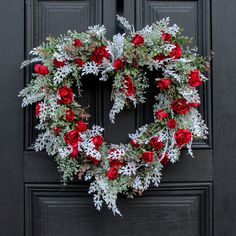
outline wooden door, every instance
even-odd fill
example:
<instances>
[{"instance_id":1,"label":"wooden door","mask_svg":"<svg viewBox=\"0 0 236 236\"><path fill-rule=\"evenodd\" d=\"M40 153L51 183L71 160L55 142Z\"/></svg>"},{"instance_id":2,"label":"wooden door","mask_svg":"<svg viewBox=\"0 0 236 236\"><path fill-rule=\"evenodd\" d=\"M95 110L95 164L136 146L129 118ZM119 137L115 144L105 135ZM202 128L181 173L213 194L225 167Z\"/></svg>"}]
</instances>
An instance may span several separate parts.
<instances>
[{"instance_id":1,"label":"wooden door","mask_svg":"<svg viewBox=\"0 0 236 236\"><path fill-rule=\"evenodd\" d=\"M0 102L0 211L0 235L14 236L19 235L80 236L113 235L201 236L205 235L228 236L236 234L236 194L235 182L236 177L235 146L236 129L234 128L236 109L234 102L236 98L236 81L234 77L236 68L233 64L236 47L234 41L236 33L233 23L236 19L234 1L206 0L161 0L36 0L10 0L0 2L0 27L1 31L0 44ZM29 71L20 71L19 67L29 50L43 41L49 34L55 36L72 29L83 32L89 25L105 24L109 37L122 30L115 20L116 14L123 15L138 29L163 17L170 16L172 21L185 29L184 34L194 37L194 44L198 45L200 54L207 56L212 49L215 55L209 75L210 81L200 89L202 103L201 112L209 128L209 138L205 141L193 142L195 158L187 157L183 151L180 163L168 166L163 173L163 180L159 188L152 188L142 197L130 200L120 198L119 205L124 217L114 216L104 208L100 213L93 208L91 196L87 195L88 185L82 181L62 186L53 159L47 156L45 152L35 153L32 146L36 137L34 114L31 109L21 110L17 94L30 79ZM110 88L110 84L102 85L86 83L83 103L91 105L90 112L94 118L91 122L103 125L106 130L105 135L106 141L115 143L127 142L127 134L151 119L151 97L146 104L135 109L126 110L119 115L115 125L111 124L108 119Z\"/></svg>"}]
</instances>

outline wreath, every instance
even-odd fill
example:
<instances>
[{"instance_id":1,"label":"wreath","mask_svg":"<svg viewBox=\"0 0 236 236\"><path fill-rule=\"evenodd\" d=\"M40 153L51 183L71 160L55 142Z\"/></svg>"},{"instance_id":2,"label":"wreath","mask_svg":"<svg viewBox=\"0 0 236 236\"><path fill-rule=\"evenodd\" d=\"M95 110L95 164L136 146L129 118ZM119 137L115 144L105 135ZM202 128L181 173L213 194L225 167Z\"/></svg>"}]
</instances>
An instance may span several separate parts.
<instances>
[{"instance_id":1,"label":"wreath","mask_svg":"<svg viewBox=\"0 0 236 236\"><path fill-rule=\"evenodd\" d=\"M31 82L18 94L23 98L22 107L35 103L35 114L38 119L37 130L41 131L35 143L35 151L46 149L47 154L54 156L63 182L83 178L90 181L89 193L93 193L94 206L100 211L103 203L116 214L121 214L116 203L119 193L128 197L142 194L151 184L158 186L161 178L161 171L168 162L175 163L179 158L181 149L186 146L189 154L193 156L191 146L193 138L203 139L207 138L207 128L197 108L200 104L200 99L197 87L207 80L203 73L209 66L207 60L197 54L197 48L192 49L188 47L191 40L181 34L182 30L176 25L169 26L169 18L163 19L137 32L125 18L117 16L127 33L114 35L112 40L107 40L105 36L106 30L104 26L96 25L88 28L88 31L80 33L70 31L56 38L48 37L46 42L30 51L31 59L23 62L22 67L34 64ZM154 80L155 86L151 89L156 91L155 102L153 106L153 122L143 125L134 134L129 134L130 142L126 144L109 144L104 141L102 127L98 125L88 125L89 115L86 107L82 107L78 101L78 97L82 95L82 77L95 76L97 80L104 81L111 80L113 105L109 113L110 121L114 123L116 114L122 111L124 107L145 102L145 96L150 80ZM149 76L150 72L155 76Z\"/></svg>"}]
</instances>

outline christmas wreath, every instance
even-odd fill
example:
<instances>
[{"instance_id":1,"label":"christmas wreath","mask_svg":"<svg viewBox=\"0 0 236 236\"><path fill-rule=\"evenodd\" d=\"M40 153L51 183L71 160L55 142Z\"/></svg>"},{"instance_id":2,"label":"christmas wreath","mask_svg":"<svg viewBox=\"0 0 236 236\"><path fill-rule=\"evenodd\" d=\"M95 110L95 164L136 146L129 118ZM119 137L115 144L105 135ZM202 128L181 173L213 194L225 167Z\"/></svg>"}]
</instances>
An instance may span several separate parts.
<instances>
[{"instance_id":1,"label":"christmas wreath","mask_svg":"<svg viewBox=\"0 0 236 236\"><path fill-rule=\"evenodd\" d=\"M156 186L160 183L162 167L169 162L174 163L179 159L181 149L186 146L189 154L193 155L191 148L193 138L205 139L207 135L207 128L197 108L200 104L200 99L197 87L207 80L203 73L208 69L208 62L197 54L197 48L190 49L188 45L190 41L189 37L182 36L180 28L176 25L169 26L169 18L163 19L137 32L122 16L117 18L127 31L127 33L114 35L111 41L105 38L106 28L99 25L88 27L88 31L80 33L69 31L57 38L49 37L46 42L30 51L31 59L23 62L21 67L34 64L33 78L19 94L23 98L22 107L35 103L35 114L38 119L37 130L41 131L35 143L35 151L46 149L47 154L54 156L63 181L83 178L90 181L89 193L93 193L93 199L95 207L100 210L104 202L114 213L120 214L116 204L118 194L122 194L128 197L139 195L152 184ZM149 85L150 79L155 80L155 86L151 89L156 91L155 102L153 109L153 122L142 126L134 134L129 134L130 142L126 144L109 144L104 141L103 134L103 128L98 125L88 125L89 116L87 109L80 105L77 98L82 95L82 77L96 76L97 80L104 81L111 80L113 105L109 113L110 120L114 123L116 114L122 111L126 105L145 103L145 93ZM155 78L148 77L150 70Z\"/></svg>"}]
</instances>

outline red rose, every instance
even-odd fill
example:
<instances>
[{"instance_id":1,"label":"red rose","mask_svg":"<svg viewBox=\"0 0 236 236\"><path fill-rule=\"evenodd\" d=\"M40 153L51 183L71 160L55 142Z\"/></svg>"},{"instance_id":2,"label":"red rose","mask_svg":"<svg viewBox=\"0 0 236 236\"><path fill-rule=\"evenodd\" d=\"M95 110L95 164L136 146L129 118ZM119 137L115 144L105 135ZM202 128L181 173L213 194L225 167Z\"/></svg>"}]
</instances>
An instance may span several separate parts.
<instances>
[{"instance_id":1,"label":"red rose","mask_svg":"<svg viewBox=\"0 0 236 236\"><path fill-rule=\"evenodd\" d=\"M165 165L166 164L169 162L168 153L165 153L163 158L162 158L162 154L159 155L158 158L160 160L161 164ZM162 159L161 158L162 158ZM161 159L161 160L160 159Z\"/></svg>"},{"instance_id":2,"label":"red rose","mask_svg":"<svg viewBox=\"0 0 236 236\"><path fill-rule=\"evenodd\" d=\"M199 75L200 75L200 74L199 70L195 69L196 70L191 71L188 75L189 80L188 81L189 85L195 87L196 87L202 84L202 80Z\"/></svg>"},{"instance_id":3,"label":"red rose","mask_svg":"<svg viewBox=\"0 0 236 236\"><path fill-rule=\"evenodd\" d=\"M110 167L109 171L107 173L106 171L106 176L111 180L116 179L118 177L119 173L118 174L118 169L114 167Z\"/></svg>"},{"instance_id":4,"label":"red rose","mask_svg":"<svg viewBox=\"0 0 236 236\"><path fill-rule=\"evenodd\" d=\"M57 127L56 125L53 129L53 131L55 135L59 135L59 134L61 131L61 127L57 125Z\"/></svg>"},{"instance_id":5,"label":"red rose","mask_svg":"<svg viewBox=\"0 0 236 236\"><path fill-rule=\"evenodd\" d=\"M119 168L119 167L124 165L124 162L121 160L113 159L109 159L109 163L111 167Z\"/></svg>"},{"instance_id":6,"label":"red rose","mask_svg":"<svg viewBox=\"0 0 236 236\"><path fill-rule=\"evenodd\" d=\"M190 109L190 105L187 103L186 99L182 98L183 99L177 99L173 100L171 106L174 112L175 111L176 113L183 114L187 114Z\"/></svg>"},{"instance_id":7,"label":"red rose","mask_svg":"<svg viewBox=\"0 0 236 236\"><path fill-rule=\"evenodd\" d=\"M53 61L54 66L58 68L61 67L63 67L65 65L65 61L60 61L55 58Z\"/></svg>"},{"instance_id":8,"label":"red rose","mask_svg":"<svg viewBox=\"0 0 236 236\"><path fill-rule=\"evenodd\" d=\"M70 109L68 109L67 111L66 109L66 114L65 118L68 122L72 122L74 120L75 116L74 112Z\"/></svg>"},{"instance_id":9,"label":"red rose","mask_svg":"<svg viewBox=\"0 0 236 236\"><path fill-rule=\"evenodd\" d=\"M167 122L167 126L172 129L176 128L177 124L175 120L176 119L169 119Z\"/></svg>"},{"instance_id":10,"label":"red rose","mask_svg":"<svg viewBox=\"0 0 236 236\"><path fill-rule=\"evenodd\" d=\"M113 64L115 70L118 70L124 67L124 62L120 59L119 58L115 60Z\"/></svg>"},{"instance_id":11,"label":"red rose","mask_svg":"<svg viewBox=\"0 0 236 236\"><path fill-rule=\"evenodd\" d=\"M165 59L165 55L163 54L159 54L155 56L154 55L153 60L154 60L159 62L164 60Z\"/></svg>"},{"instance_id":12,"label":"red rose","mask_svg":"<svg viewBox=\"0 0 236 236\"><path fill-rule=\"evenodd\" d=\"M100 160L99 160L91 156L87 156L87 157L93 164L97 165L102 161Z\"/></svg>"},{"instance_id":13,"label":"red rose","mask_svg":"<svg viewBox=\"0 0 236 236\"><path fill-rule=\"evenodd\" d=\"M144 37L138 34L134 34L136 35L133 37L132 43L136 46L138 46L144 44Z\"/></svg>"},{"instance_id":14,"label":"red rose","mask_svg":"<svg viewBox=\"0 0 236 236\"><path fill-rule=\"evenodd\" d=\"M170 53L170 57L174 59L178 59L181 58L182 54L182 52L181 47L177 44L175 44L176 47L172 49L172 51Z\"/></svg>"},{"instance_id":15,"label":"red rose","mask_svg":"<svg viewBox=\"0 0 236 236\"><path fill-rule=\"evenodd\" d=\"M200 106L200 103L196 102L192 102L188 104L191 105L189 106L196 108Z\"/></svg>"},{"instance_id":16,"label":"red rose","mask_svg":"<svg viewBox=\"0 0 236 236\"><path fill-rule=\"evenodd\" d=\"M157 87L161 88L160 89L160 90L164 90L168 88L168 87L172 82L172 80L168 78L163 78L157 81Z\"/></svg>"},{"instance_id":17,"label":"red rose","mask_svg":"<svg viewBox=\"0 0 236 236\"><path fill-rule=\"evenodd\" d=\"M161 37L165 42L169 42L171 39L172 38L171 34L167 33L166 34L163 30L162 33Z\"/></svg>"},{"instance_id":18,"label":"red rose","mask_svg":"<svg viewBox=\"0 0 236 236\"><path fill-rule=\"evenodd\" d=\"M162 120L166 118L168 116L168 112L163 109L160 110L155 112L155 115L156 119Z\"/></svg>"},{"instance_id":19,"label":"red rose","mask_svg":"<svg viewBox=\"0 0 236 236\"><path fill-rule=\"evenodd\" d=\"M40 112L40 102L37 102L35 108L35 115L38 116L39 116Z\"/></svg>"},{"instance_id":20,"label":"red rose","mask_svg":"<svg viewBox=\"0 0 236 236\"><path fill-rule=\"evenodd\" d=\"M71 145L73 148L78 146L78 142L81 141L82 141L77 130L76 129L68 132L64 135L64 139L65 143Z\"/></svg>"},{"instance_id":21,"label":"red rose","mask_svg":"<svg viewBox=\"0 0 236 236\"><path fill-rule=\"evenodd\" d=\"M131 140L130 143L133 147L137 148L141 145L140 144L139 145L137 140Z\"/></svg>"},{"instance_id":22,"label":"red rose","mask_svg":"<svg viewBox=\"0 0 236 236\"><path fill-rule=\"evenodd\" d=\"M191 140L192 136L191 132L187 129L182 129L184 128L177 130L174 135L175 140L178 147L182 147L183 145L188 143Z\"/></svg>"},{"instance_id":23,"label":"red rose","mask_svg":"<svg viewBox=\"0 0 236 236\"><path fill-rule=\"evenodd\" d=\"M101 47L96 48L92 54L91 56L91 60L98 64L101 64L104 57L105 58L109 58L110 54L109 53L106 49L108 47L104 46L99 46Z\"/></svg>"},{"instance_id":24,"label":"red rose","mask_svg":"<svg viewBox=\"0 0 236 236\"><path fill-rule=\"evenodd\" d=\"M152 137L150 141L149 140L149 145L155 149L156 150L160 150L162 148L163 144L163 142L161 141L159 141L158 137Z\"/></svg>"},{"instance_id":25,"label":"red rose","mask_svg":"<svg viewBox=\"0 0 236 236\"><path fill-rule=\"evenodd\" d=\"M73 45L76 47L81 47L83 45L81 41L79 40L81 39L74 39L73 41Z\"/></svg>"},{"instance_id":26,"label":"red rose","mask_svg":"<svg viewBox=\"0 0 236 236\"><path fill-rule=\"evenodd\" d=\"M92 141L97 148L101 146L103 142L103 137L100 135L96 135L98 136L93 136L92 139Z\"/></svg>"},{"instance_id":27,"label":"red rose","mask_svg":"<svg viewBox=\"0 0 236 236\"><path fill-rule=\"evenodd\" d=\"M76 124L76 128L79 132L83 132L87 130L87 124L85 122L81 121L77 121Z\"/></svg>"},{"instance_id":28,"label":"red rose","mask_svg":"<svg viewBox=\"0 0 236 236\"><path fill-rule=\"evenodd\" d=\"M36 64L34 67L35 72L41 75L47 75L49 72L48 68L45 66L40 64Z\"/></svg>"},{"instance_id":29,"label":"red rose","mask_svg":"<svg viewBox=\"0 0 236 236\"><path fill-rule=\"evenodd\" d=\"M72 89L65 86L62 86L64 87L60 87L58 90L58 93L60 97L59 101L58 99L58 104L67 104L72 103L73 95Z\"/></svg>"},{"instance_id":30,"label":"red rose","mask_svg":"<svg viewBox=\"0 0 236 236\"><path fill-rule=\"evenodd\" d=\"M154 152L150 151L145 151L144 153L143 151L142 158L145 162L150 163L153 161L154 157Z\"/></svg>"},{"instance_id":31,"label":"red rose","mask_svg":"<svg viewBox=\"0 0 236 236\"><path fill-rule=\"evenodd\" d=\"M75 64L80 66L81 67L86 63L80 58L76 58L74 61Z\"/></svg>"},{"instance_id":32,"label":"red rose","mask_svg":"<svg viewBox=\"0 0 236 236\"><path fill-rule=\"evenodd\" d=\"M77 147L73 147L73 151L70 153L70 157L73 158L75 158L78 154L78 148Z\"/></svg>"},{"instance_id":33,"label":"red rose","mask_svg":"<svg viewBox=\"0 0 236 236\"><path fill-rule=\"evenodd\" d=\"M132 81L131 77L127 75L124 76L124 81L125 89L124 86L121 90L121 91L126 93L124 94L129 97L130 96L132 96L135 92L135 88Z\"/></svg>"}]
</instances>

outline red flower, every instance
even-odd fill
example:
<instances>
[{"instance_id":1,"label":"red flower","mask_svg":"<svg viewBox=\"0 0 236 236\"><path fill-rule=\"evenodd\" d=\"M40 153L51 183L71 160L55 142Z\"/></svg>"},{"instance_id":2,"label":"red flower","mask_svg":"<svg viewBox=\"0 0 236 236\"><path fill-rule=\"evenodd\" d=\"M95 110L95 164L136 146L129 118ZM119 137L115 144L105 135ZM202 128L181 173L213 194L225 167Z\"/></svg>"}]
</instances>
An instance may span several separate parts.
<instances>
[{"instance_id":1,"label":"red flower","mask_svg":"<svg viewBox=\"0 0 236 236\"><path fill-rule=\"evenodd\" d=\"M79 40L81 39L74 39L73 44L75 47L81 47L83 45L81 41Z\"/></svg>"},{"instance_id":2,"label":"red flower","mask_svg":"<svg viewBox=\"0 0 236 236\"><path fill-rule=\"evenodd\" d=\"M39 116L40 112L40 102L37 102L35 108L35 115L38 116Z\"/></svg>"},{"instance_id":3,"label":"red flower","mask_svg":"<svg viewBox=\"0 0 236 236\"><path fill-rule=\"evenodd\" d=\"M189 85L195 87L196 87L202 84L202 80L199 75L200 75L200 74L199 70L195 69L196 70L191 71L188 75L189 80L188 81Z\"/></svg>"},{"instance_id":4,"label":"red flower","mask_svg":"<svg viewBox=\"0 0 236 236\"><path fill-rule=\"evenodd\" d=\"M53 131L55 135L59 135L59 134L61 131L61 127L57 125L57 127L56 125L53 129Z\"/></svg>"},{"instance_id":5,"label":"red flower","mask_svg":"<svg viewBox=\"0 0 236 236\"><path fill-rule=\"evenodd\" d=\"M96 135L98 136L93 136L92 139L92 141L96 147L97 148L98 148L102 145L103 141L103 137L100 135Z\"/></svg>"},{"instance_id":6,"label":"red flower","mask_svg":"<svg viewBox=\"0 0 236 236\"><path fill-rule=\"evenodd\" d=\"M131 140L130 143L133 147L137 148L141 145L140 144L139 145L137 140Z\"/></svg>"},{"instance_id":7,"label":"red flower","mask_svg":"<svg viewBox=\"0 0 236 236\"><path fill-rule=\"evenodd\" d=\"M160 89L160 90L164 90L168 88L168 87L172 82L172 80L168 78L163 78L157 81L157 87L161 88Z\"/></svg>"},{"instance_id":8,"label":"red flower","mask_svg":"<svg viewBox=\"0 0 236 236\"><path fill-rule=\"evenodd\" d=\"M72 122L74 120L75 116L75 115L73 111L74 110L69 109L67 110L66 111L66 115L65 119L69 122Z\"/></svg>"},{"instance_id":9,"label":"red flower","mask_svg":"<svg viewBox=\"0 0 236 236\"><path fill-rule=\"evenodd\" d=\"M170 57L174 59L178 59L181 58L182 54L182 52L181 47L177 44L175 44L176 47L172 49L172 51L170 53Z\"/></svg>"},{"instance_id":10,"label":"red flower","mask_svg":"<svg viewBox=\"0 0 236 236\"><path fill-rule=\"evenodd\" d=\"M161 164L165 165L166 164L169 162L168 153L165 153L163 158L162 158L162 154L159 155L158 158L160 160L161 159L160 163L161 162ZM162 158L162 159L161 158Z\"/></svg>"},{"instance_id":11,"label":"red flower","mask_svg":"<svg viewBox=\"0 0 236 236\"><path fill-rule=\"evenodd\" d=\"M189 106L196 108L200 106L200 103L196 102L192 102L188 104L191 105Z\"/></svg>"},{"instance_id":12,"label":"red flower","mask_svg":"<svg viewBox=\"0 0 236 236\"><path fill-rule=\"evenodd\" d=\"M162 33L161 37L165 42L169 42L171 39L172 38L171 34L167 33L166 34L163 30Z\"/></svg>"},{"instance_id":13,"label":"red flower","mask_svg":"<svg viewBox=\"0 0 236 236\"><path fill-rule=\"evenodd\" d=\"M135 35L132 40L132 43L136 46L138 46L144 44L144 37L138 34L135 34Z\"/></svg>"},{"instance_id":14,"label":"red flower","mask_svg":"<svg viewBox=\"0 0 236 236\"><path fill-rule=\"evenodd\" d=\"M168 112L163 109L160 110L155 112L155 115L156 119L162 120L166 118L168 116Z\"/></svg>"},{"instance_id":15,"label":"red flower","mask_svg":"<svg viewBox=\"0 0 236 236\"><path fill-rule=\"evenodd\" d=\"M185 143L186 144L191 140L192 136L191 132L187 129L180 129L176 131L174 135L175 140L178 147L182 147Z\"/></svg>"},{"instance_id":16,"label":"red flower","mask_svg":"<svg viewBox=\"0 0 236 236\"><path fill-rule=\"evenodd\" d=\"M77 121L76 124L76 128L79 132L83 132L87 130L87 124L85 122L81 121Z\"/></svg>"},{"instance_id":17,"label":"red flower","mask_svg":"<svg viewBox=\"0 0 236 236\"><path fill-rule=\"evenodd\" d=\"M81 141L82 141L77 130L76 129L68 132L64 135L64 139L65 143L73 147L73 148L78 146L78 142Z\"/></svg>"},{"instance_id":18,"label":"red flower","mask_svg":"<svg viewBox=\"0 0 236 236\"><path fill-rule=\"evenodd\" d=\"M159 54L155 56L154 55L153 60L154 60L159 62L164 60L165 59L165 55L163 54Z\"/></svg>"},{"instance_id":19,"label":"red flower","mask_svg":"<svg viewBox=\"0 0 236 236\"><path fill-rule=\"evenodd\" d=\"M114 167L110 167L110 169L106 172L106 176L111 180L116 179L118 177L119 173L118 174L118 169Z\"/></svg>"},{"instance_id":20,"label":"red flower","mask_svg":"<svg viewBox=\"0 0 236 236\"><path fill-rule=\"evenodd\" d=\"M86 63L80 58L76 58L74 61L75 64L80 66L81 67Z\"/></svg>"},{"instance_id":21,"label":"red flower","mask_svg":"<svg viewBox=\"0 0 236 236\"><path fill-rule=\"evenodd\" d=\"M154 157L154 152L150 151L145 151L144 153L143 151L142 157L143 161L148 162L146 163L151 163L153 161Z\"/></svg>"},{"instance_id":22,"label":"red flower","mask_svg":"<svg viewBox=\"0 0 236 236\"><path fill-rule=\"evenodd\" d=\"M61 67L63 67L65 65L65 61L60 61L55 58L53 61L54 66L58 68Z\"/></svg>"},{"instance_id":23,"label":"red flower","mask_svg":"<svg viewBox=\"0 0 236 236\"><path fill-rule=\"evenodd\" d=\"M149 140L149 145L155 149L156 150L160 150L162 148L163 144L163 142L161 141L159 141L158 137L152 137L150 141Z\"/></svg>"},{"instance_id":24,"label":"red flower","mask_svg":"<svg viewBox=\"0 0 236 236\"><path fill-rule=\"evenodd\" d=\"M124 62L120 59L119 58L115 60L113 64L115 70L118 70L124 67Z\"/></svg>"},{"instance_id":25,"label":"red flower","mask_svg":"<svg viewBox=\"0 0 236 236\"><path fill-rule=\"evenodd\" d=\"M127 75L125 75L124 78L124 82L125 88L124 86L121 90L124 94L125 92L125 95L129 97L130 96L132 96L135 92L135 90L131 77Z\"/></svg>"},{"instance_id":26,"label":"red flower","mask_svg":"<svg viewBox=\"0 0 236 236\"><path fill-rule=\"evenodd\" d=\"M40 64L36 64L34 67L35 72L41 75L47 75L49 72L48 68L45 66Z\"/></svg>"},{"instance_id":27,"label":"red flower","mask_svg":"<svg viewBox=\"0 0 236 236\"><path fill-rule=\"evenodd\" d=\"M87 156L87 157L93 164L97 165L103 160L99 160L91 156Z\"/></svg>"},{"instance_id":28,"label":"red flower","mask_svg":"<svg viewBox=\"0 0 236 236\"><path fill-rule=\"evenodd\" d=\"M124 165L124 164L123 160L111 159L109 159L109 163L111 167L119 168L119 167Z\"/></svg>"},{"instance_id":29,"label":"red flower","mask_svg":"<svg viewBox=\"0 0 236 236\"><path fill-rule=\"evenodd\" d=\"M67 104L72 103L73 95L72 89L65 86L62 86L64 87L60 87L58 90L58 93L60 97L59 101L58 99L58 104Z\"/></svg>"},{"instance_id":30,"label":"red flower","mask_svg":"<svg viewBox=\"0 0 236 236\"><path fill-rule=\"evenodd\" d=\"M177 99L173 100L171 106L174 112L175 111L176 113L183 114L187 114L190 109L190 105L187 103L186 99L182 98L183 99Z\"/></svg>"},{"instance_id":31,"label":"red flower","mask_svg":"<svg viewBox=\"0 0 236 236\"><path fill-rule=\"evenodd\" d=\"M101 64L104 57L105 58L109 58L110 54L109 53L106 49L108 47L104 46L99 46L101 47L97 47L94 51L91 56L91 60L98 64Z\"/></svg>"},{"instance_id":32,"label":"red flower","mask_svg":"<svg viewBox=\"0 0 236 236\"><path fill-rule=\"evenodd\" d=\"M176 128L177 124L175 120L176 119L169 119L167 122L167 126L172 129Z\"/></svg>"},{"instance_id":33,"label":"red flower","mask_svg":"<svg viewBox=\"0 0 236 236\"><path fill-rule=\"evenodd\" d=\"M78 148L77 147L73 147L73 151L70 153L70 157L73 158L75 158L78 154Z\"/></svg>"}]
</instances>

